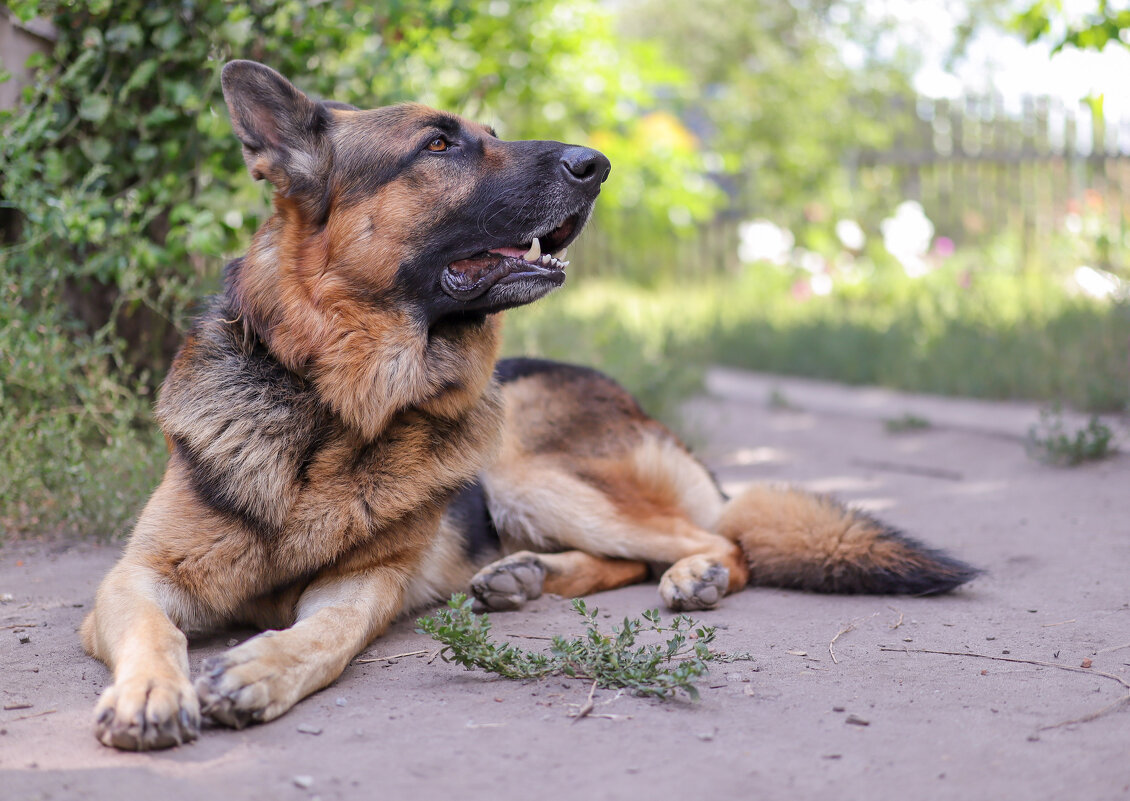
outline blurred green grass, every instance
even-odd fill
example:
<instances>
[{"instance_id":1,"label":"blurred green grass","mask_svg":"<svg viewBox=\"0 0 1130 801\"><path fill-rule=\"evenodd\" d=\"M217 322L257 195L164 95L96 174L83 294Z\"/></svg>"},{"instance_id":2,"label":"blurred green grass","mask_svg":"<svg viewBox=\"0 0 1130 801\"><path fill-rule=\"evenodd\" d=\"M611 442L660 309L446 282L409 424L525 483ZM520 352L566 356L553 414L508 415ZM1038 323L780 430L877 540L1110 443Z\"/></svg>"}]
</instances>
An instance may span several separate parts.
<instances>
[{"instance_id":1,"label":"blurred green grass","mask_svg":"<svg viewBox=\"0 0 1130 801\"><path fill-rule=\"evenodd\" d=\"M1120 412L1130 408L1130 304L1096 301L1071 294L1061 282L1042 274L979 274L971 278L956 267L914 279L893 275L858 281L826 296L795 297L795 277L767 268L752 268L738 277L702 277L646 288L616 280L581 276L571 286L533 307L508 313L504 351L508 355L524 353L588 364L609 372L639 397L651 413L676 426L678 404L700 388L706 364L714 364L946 395L1061 402L1087 411Z\"/></svg>"}]
</instances>

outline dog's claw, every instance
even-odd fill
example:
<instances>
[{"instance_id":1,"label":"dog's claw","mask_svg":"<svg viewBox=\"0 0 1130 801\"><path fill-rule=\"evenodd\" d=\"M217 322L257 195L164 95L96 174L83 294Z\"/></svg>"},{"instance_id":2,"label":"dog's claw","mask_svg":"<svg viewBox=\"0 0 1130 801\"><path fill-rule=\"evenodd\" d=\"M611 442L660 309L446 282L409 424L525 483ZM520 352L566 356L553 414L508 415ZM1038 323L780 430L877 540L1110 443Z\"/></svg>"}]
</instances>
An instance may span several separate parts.
<instances>
[{"instance_id":1,"label":"dog's claw","mask_svg":"<svg viewBox=\"0 0 1130 801\"><path fill-rule=\"evenodd\" d=\"M275 632L267 631L224 653L206 660L202 666L202 675L195 681L195 689L204 715L217 723L237 729L274 719L292 707L303 696L296 688L301 680L301 661L274 640Z\"/></svg>"},{"instance_id":2,"label":"dog's claw","mask_svg":"<svg viewBox=\"0 0 1130 801\"><path fill-rule=\"evenodd\" d=\"M202 704L202 713L217 723L239 730L253 723L261 722L261 718L252 710L240 709L235 704L234 699L226 696L214 696ZM211 692L211 688L202 687L202 680L197 681L197 691L202 697Z\"/></svg>"},{"instance_id":3,"label":"dog's claw","mask_svg":"<svg viewBox=\"0 0 1130 801\"><path fill-rule=\"evenodd\" d=\"M195 682L195 688L200 702L202 714L216 722L229 727L241 729L254 721L253 711L240 709L236 705L232 690L226 691L221 687L224 674L229 665L223 657L214 657L204 661L202 674Z\"/></svg>"},{"instance_id":4,"label":"dog's claw","mask_svg":"<svg viewBox=\"0 0 1130 801\"><path fill-rule=\"evenodd\" d=\"M94 735L102 744L124 750L145 751L172 747L197 739L200 723L196 695L191 686L186 683L164 680L115 683L104 691L95 713Z\"/></svg>"}]
</instances>

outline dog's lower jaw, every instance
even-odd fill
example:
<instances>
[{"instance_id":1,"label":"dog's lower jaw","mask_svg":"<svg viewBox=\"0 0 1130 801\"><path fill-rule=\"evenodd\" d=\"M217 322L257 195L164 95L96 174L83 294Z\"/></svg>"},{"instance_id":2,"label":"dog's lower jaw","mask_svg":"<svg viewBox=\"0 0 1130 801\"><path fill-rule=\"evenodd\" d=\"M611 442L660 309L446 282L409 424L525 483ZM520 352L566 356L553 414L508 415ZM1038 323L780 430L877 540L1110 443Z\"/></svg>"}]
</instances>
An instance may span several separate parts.
<instances>
[{"instance_id":1,"label":"dog's lower jaw","mask_svg":"<svg viewBox=\"0 0 1130 801\"><path fill-rule=\"evenodd\" d=\"M548 280L539 276L516 276L505 282L501 282L493 287L490 293L490 302L489 307L492 314L535 302L560 288L564 282L565 276L562 271L559 280Z\"/></svg>"}]
</instances>

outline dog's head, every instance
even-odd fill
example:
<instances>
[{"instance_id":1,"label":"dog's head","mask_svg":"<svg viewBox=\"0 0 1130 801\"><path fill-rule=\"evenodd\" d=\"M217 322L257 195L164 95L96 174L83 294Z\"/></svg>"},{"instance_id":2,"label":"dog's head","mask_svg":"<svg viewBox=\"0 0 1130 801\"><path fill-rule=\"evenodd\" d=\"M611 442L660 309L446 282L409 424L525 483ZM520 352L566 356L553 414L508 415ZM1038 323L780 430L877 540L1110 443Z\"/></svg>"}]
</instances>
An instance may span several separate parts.
<instances>
[{"instance_id":1,"label":"dog's head","mask_svg":"<svg viewBox=\"0 0 1130 801\"><path fill-rule=\"evenodd\" d=\"M274 183L276 210L289 229L286 242L273 241L274 258L305 260L317 283L335 285L331 295L350 294L353 300L393 298L416 307L429 323L461 316L474 317L535 301L565 281L564 250L582 230L610 168L609 160L596 150L549 141L500 141L489 127L419 105L399 105L363 111L339 102L311 100L274 70L251 61L232 61L221 73L224 95L251 175Z\"/></svg>"}]
</instances>

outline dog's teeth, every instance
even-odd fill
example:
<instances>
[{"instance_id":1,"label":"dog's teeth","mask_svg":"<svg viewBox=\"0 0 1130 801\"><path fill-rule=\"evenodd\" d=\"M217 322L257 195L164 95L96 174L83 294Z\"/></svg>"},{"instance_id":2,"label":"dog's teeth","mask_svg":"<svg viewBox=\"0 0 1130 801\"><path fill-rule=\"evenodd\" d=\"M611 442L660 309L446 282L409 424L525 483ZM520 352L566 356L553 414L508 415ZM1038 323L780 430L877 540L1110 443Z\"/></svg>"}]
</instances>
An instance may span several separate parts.
<instances>
[{"instance_id":1,"label":"dog's teeth","mask_svg":"<svg viewBox=\"0 0 1130 801\"><path fill-rule=\"evenodd\" d=\"M530 262L535 262L541 257L541 251L539 239L535 237L532 242L531 249L523 256L523 260Z\"/></svg>"},{"instance_id":2,"label":"dog's teeth","mask_svg":"<svg viewBox=\"0 0 1130 801\"><path fill-rule=\"evenodd\" d=\"M567 249L563 249L554 254L553 253L554 258L560 261L564 261L567 253Z\"/></svg>"}]
</instances>

